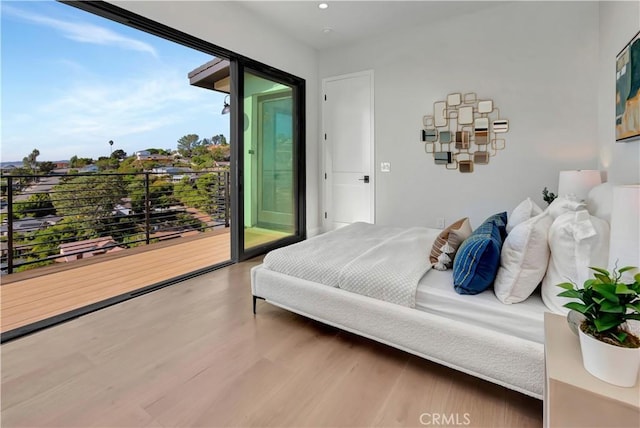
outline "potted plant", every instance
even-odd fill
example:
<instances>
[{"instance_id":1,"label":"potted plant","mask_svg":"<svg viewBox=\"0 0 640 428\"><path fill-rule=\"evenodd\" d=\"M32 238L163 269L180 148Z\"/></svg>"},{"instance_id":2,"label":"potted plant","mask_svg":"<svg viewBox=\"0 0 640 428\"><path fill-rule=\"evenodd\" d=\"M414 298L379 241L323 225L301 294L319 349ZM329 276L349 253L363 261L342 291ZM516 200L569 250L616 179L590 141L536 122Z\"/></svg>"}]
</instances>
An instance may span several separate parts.
<instances>
[{"instance_id":1,"label":"potted plant","mask_svg":"<svg viewBox=\"0 0 640 428\"><path fill-rule=\"evenodd\" d=\"M585 281L583 289L572 283L562 283L557 286L565 289L558 296L576 299L580 302L570 302L564 306L583 315L584 319L580 325L579 335L584 367L591 374L605 381L619 386L630 387L635 385L640 367L640 338L629 330L627 320L640 320L640 273L635 275L632 282L625 283L622 279L625 272L635 269L635 267L614 268L612 272L600 268L590 267L594 272L594 278Z\"/></svg>"},{"instance_id":2,"label":"potted plant","mask_svg":"<svg viewBox=\"0 0 640 428\"><path fill-rule=\"evenodd\" d=\"M544 187L543 192L542 190L543 199L549 206L557 197L557 195L547 189L547 187Z\"/></svg>"}]
</instances>

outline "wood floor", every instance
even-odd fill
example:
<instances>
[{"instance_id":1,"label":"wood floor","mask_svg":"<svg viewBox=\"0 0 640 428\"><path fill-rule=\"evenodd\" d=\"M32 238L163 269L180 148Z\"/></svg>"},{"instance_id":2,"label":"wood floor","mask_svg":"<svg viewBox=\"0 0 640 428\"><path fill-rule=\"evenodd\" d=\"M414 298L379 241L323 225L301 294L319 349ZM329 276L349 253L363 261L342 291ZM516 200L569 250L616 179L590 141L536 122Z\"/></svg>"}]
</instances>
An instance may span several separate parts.
<instances>
[{"instance_id":1,"label":"wood floor","mask_svg":"<svg viewBox=\"0 0 640 428\"><path fill-rule=\"evenodd\" d=\"M435 427L445 419L476 427L540 427L542 423L542 402L391 348L309 320L260 301L256 317L251 312L250 269L258 260L238 264L159 290L0 346L2 369L2 427L126 427L311 426L421 426L421 421Z\"/></svg>"}]
</instances>

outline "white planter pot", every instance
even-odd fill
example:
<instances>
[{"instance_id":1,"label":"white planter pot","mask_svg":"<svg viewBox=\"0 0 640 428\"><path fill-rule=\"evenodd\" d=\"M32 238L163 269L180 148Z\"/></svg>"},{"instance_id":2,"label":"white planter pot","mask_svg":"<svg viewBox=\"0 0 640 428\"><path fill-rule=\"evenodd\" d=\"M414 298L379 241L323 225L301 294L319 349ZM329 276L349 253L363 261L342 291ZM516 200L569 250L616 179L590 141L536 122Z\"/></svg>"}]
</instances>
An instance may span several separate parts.
<instances>
[{"instance_id":1,"label":"white planter pot","mask_svg":"<svg viewBox=\"0 0 640 428\"><path fill-rule=\"evenodd\" d=\"M594 376L606 382L623 387L632 387L635 385L640 367L640 348L625 348L612 345L602 342L586 334L579 328L579 336L584 368Z\"/></svg>"}]
</instances>

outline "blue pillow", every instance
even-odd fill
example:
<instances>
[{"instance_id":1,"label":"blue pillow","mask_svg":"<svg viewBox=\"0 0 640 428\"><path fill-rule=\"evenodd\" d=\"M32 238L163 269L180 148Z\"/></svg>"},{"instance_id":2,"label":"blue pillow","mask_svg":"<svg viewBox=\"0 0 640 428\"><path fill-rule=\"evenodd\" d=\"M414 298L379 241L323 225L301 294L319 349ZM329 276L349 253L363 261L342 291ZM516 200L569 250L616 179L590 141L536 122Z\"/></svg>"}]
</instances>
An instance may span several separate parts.
<instances>
[{"instance_id":1,"label":"blue pillow","mask_svg":"<svg viewBox=\"0 0 640 428\"><path fill-rule=\"evenodd\" d=\"M460 294L477 294L486 290L494 282L500 263L500 253L506 233L507 213L504 212L491 216L466 239L459 248L453 263L453 278L455 291Z\"/></svg>"}]
</instances>

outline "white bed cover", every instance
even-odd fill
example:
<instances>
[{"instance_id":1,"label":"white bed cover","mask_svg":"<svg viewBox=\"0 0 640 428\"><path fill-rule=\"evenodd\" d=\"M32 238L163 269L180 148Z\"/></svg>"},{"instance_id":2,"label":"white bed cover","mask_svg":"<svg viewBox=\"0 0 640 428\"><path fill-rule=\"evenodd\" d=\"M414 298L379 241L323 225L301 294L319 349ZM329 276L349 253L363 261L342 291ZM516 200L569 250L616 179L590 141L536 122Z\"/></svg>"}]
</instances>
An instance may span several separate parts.
<instances>
[{"instance_id":1,"label":"white bed cover","mask_svg":"<svg viewBox=\"0 0 640 428\"><path fill-rule=\"evenodd\" d=\"M355 223L332 232L282 248L271 251L264 259L264 264L268 269L299 278L316 282L374 298L409 307L415 307L416 289L419 281L431 267L428 256L432 244L440 231L436 229L417 227L407 229L372 225L367 223Z\"/></svg>"}]
</instances>

